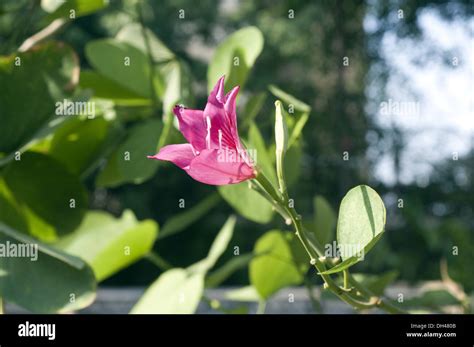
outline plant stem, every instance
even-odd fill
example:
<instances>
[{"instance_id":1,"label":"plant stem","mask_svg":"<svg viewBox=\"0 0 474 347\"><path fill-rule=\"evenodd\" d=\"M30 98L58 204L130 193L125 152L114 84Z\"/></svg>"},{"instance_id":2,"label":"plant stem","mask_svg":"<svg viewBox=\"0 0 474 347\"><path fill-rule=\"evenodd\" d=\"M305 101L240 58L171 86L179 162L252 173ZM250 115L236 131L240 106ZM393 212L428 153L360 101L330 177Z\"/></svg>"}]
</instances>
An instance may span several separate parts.
<instances>
[{"instance_id":1,"label":"plant stem","mask_svg":"<svg viewBox=\"0 0 474 347\"><path fill-rule=\"evenodd\" d=\"M345 289L349 289L349 273L348 269L345 269L343 272L343 278L344 284L343 282L344 288Z\"/></svg>"},{"instance_id":2,"label":"plant stem","mask_svg":"<svg viewBox=\"0 0 474 347\"><path fill-rule=\"evenodd\" d=\"M264 314L265 312L266 306L266 302L265 300L261 300L258 303L258 305L257 309L256 314Z\"/></svg>"},{"instance_id":3,"label":"plant stem","mask_svg":"<svg viewBox=\"0 0 474 347\"><path fill-rule=\"evenodd\" d=\"M46 27L25 40L21 45L18 50L19 52L23 52L28 50L32 47L44 40L53 35L61 29L67 22L64 18L58 18L53 21Z\"/></svg>"},{"instance_id":4,"label":"plant stem","mask_svg":"<svg viewBox=\"0 0 474 347\"><path fill-rule=\"evenodd\" d=\"M376 304L377 307L390 313L402 314L406 313L405 311L399 308L393 304L387 299L385 299L379 298L378 302ZM375 297L374 293L373 293L356 280L355 279L352 275L348 274L348 280L350 284L351 285L363 295L367 297Z\"/></svg>"},{"instance_id":5,"label":"plant stem","mask_svg":"<svg viewBox=\"0 0 474 347\"><path fill-rule=\"evenodd\" d=\"M342 300L356 309L367 309L377 307L391 313L403 313L405 312L376 296L371 295L370 291L366 289L359 283L353 279L353 286L369 299L367 302L360 301L350 289L339 287L330 275L322 274L326 270L325 259L322 255L322 247L318 244L311 244L303 227L301 217L296 211L294 207L290 207L289 200L285 197L279 195L277 191L263 173L260 171L255 179L266 192L263 196L265 197L269 196L284 210L288 213L295 230L295 234L298 238L306 252L310 258L310 264L314 266L324 281L324 288L329 290ZM349 274L347 274L347 282L349 282Z\"/></svg>"},{"instance_id":6,"label":"plant stem","mask_svg":"<svg viewBox=\"0 0 474 347\"><path fill-rule=\"evenodd\" d=\"M3 300L0 296L0 314L4 314Z\"/></svg>"},{"instance_id":7,"label":"plant stem","mask_svg":"<svg viewBox=\"0 0 474 347\"><path fill-rule=\"evenodd\" d=\"M171 269L173 266L156 253L152 251L145 256L145 258L151 262L159 268L164 271Z\"/></svg>"}]
</instances>

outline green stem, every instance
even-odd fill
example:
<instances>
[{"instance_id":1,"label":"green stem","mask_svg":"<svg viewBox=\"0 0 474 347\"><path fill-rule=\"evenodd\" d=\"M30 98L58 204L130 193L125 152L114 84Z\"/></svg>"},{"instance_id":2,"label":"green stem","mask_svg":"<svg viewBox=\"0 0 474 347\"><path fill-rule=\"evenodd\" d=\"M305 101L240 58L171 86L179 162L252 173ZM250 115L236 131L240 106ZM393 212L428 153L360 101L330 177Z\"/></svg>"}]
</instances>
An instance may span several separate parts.
<instances>
[{"instance_id":1,"label":"green stem","mask_svg":"<svg viewBox=\"0 0 474 347\"><path fill-rule=\"evenodd\" d=\"M0 296L0 314L4 314L3 300Z\"/></svg>"},{"instance_id":2,"label":"green stem","mask_svg":"<svg viewBox=\"0 0 474 347\"><path fill-rule=\"evenodd\" d=\"M356 309L366 309L378 307L390 313L402 313L404 312L378 297L365 295L369 297L367 302L361 302L351 290L339 287L330 275L322 274L326 269L325 263L320 258L322 255L320 247L314 247L309 241L306 233L303 227L301 217L296 211L294 207L290 207L288 199L279 195L273 186L263 173L260 172L255 179L273 200L277 202L289 215L295 230L295 234L298 238L306 252L310 258L310 263L315 267L319 274L325 282L324 287L334 293L339 298ZM368 294L369 292L365 288L359 292ZM358 287L363 288L361 284L354 280L357 284L356 288Z\"/></svg>"},{"instance_id":3,"label":"green stem","mask_svg":"<svg viewBox=\"0 0 474 347\"><path fill-rule=\"evenodd\" d=\"M377 301L376 306L385 311L390 312L388 313L402 314L406 313L406 312L393 304L387 299L383 299L379 298L378 303ZM350 284L358 291L363 295L367 297L372 297L376 296L372 292L357 281L353 276L349 274L348 279Z\"/></svg>"},{"instance_id":4,"label":"green stem","mask_svg":"<svg viewBox=\"0 0 474 347\"><path fill-rule=\"evenodd\" d=\"M280 204L275 200L273 196L271 196L261 184L260 182L256 181L251 183L251 188L257 191L269 201L277 212L278 212L287 223L290 221L291 222L290 216L287 213L285 209L281 208Z\"/></svg>"},{"instance_id":5,"label":"green stem","mask_svg":"<svg viewBox=\"0 0 474 347\"><path fill-rule=\"evenodd\" d=\"M345 289L349 289L349 273L348 269L345 269L343 272L343 284Z\"/></svg>"},{"instance_id":6,"label":"green stem","mask_svg":"<svg viewBox=\"0 0 474 347\"><path fill-rule=\"evenodd\" d=\"M265 314L266 305L266 301L265 300L261 300L258 302L258 306L257 309L256 314Z\"/></svg>"},{"instance_id":7,"label":"green stem","mask_svg":"<svg viewBox=\"0 0 474 347\"><path fill-rule=\"evenodd\" d=\"M156 266L162 270L165 271L173 268L173 266L155 252L151 251L144 257L151 262Z\"/></svg>"}]
</instances>

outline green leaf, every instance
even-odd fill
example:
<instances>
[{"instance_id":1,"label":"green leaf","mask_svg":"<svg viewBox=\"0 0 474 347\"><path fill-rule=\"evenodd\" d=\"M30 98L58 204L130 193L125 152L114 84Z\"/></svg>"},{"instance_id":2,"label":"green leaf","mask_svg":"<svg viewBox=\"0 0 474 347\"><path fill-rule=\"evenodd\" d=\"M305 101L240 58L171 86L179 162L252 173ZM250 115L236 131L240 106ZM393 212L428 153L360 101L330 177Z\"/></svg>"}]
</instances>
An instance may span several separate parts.
<instances>
[{"instance_id":1,"label":"green leaf","mask_svg":"<svg viewBox=\"0 0 474 347\"><path fill-rule=\"evenodd\" d=\"M78 59L72 49L60 43L50 42L35 47L29 51L6 57L0 57L0 85L9 87L3 89L0 95L0 105L2 124L0 128L0 152L9 153L18 149L29 141L41 128L45 127L54 114L55 110L55 103L70 96L78 81L79 71ZM26 103L24 99L25 95L29 96Z\"/></svg>"},{"instance_id":2,"label":"green leaf","mask_svg":"<svg viewBox=\"0 0 474 347\"><path fill-rule=\"evenodd\" d=\"M264 92L261 92L250 97L245 106L243 114L243 118L242 127L246 127L250 124L252 124L254 120L260 111L268 95Z\"/></svg>"},{"instance_id":3,"label":"green leaf","mask_svg":"<svg viewBox=\"0 0 474 347\"><path fill-rule=\"evenodd\" d=\"M274 85L270 85L268 88L273 95L282 101L288 106L292 105L293 106L295 110L303 112L308 113L311 111L311 107L305 103L299 100L293 96L285 92Z\"/></svg>"},{"instance_id":4,"label":"green leaf","mask_svg":"<svg viewBox=\"0 0 474 347\"><path fill-rule=\"evenodd\" d=\"M228 37L218 46L209 66L207 75L208 83L208 90L211 91L219 78L224 75L227 76L225 86L227 91L231 87L238 85L243 86L247 78L248 72L261 52L263 48L264 41L263 36L259 29L251 26L238 30Z\"/></svg>"},{"instance_id":5,"label":"green leaf","mask_svg":"<svg viewBox=\"0 0 474 347\"><path fill-rule=\"evenodd\" d=\"M271 221L274 212L271 204L257 192L249 188L249 182L243 182L238 184L223 186L219 186L218 190L221 195L239 214L248 219L258 223L265 224ZM271 182L276 183L276 177L272 160L265 145L263 138L258 128L252 121L249 127L247 147L250 155L262 169Z\"/></svg>"},{"instance_id":6,"label":"green leaf","mask_svg":"<svg viewBox=\"0 0 474 347\"><path fill-rule=\"evenodd\" d=\"M149 62L146 56L142 51L128 43L122 42L115 39L103 39L90 42L86 45L85 52L89 63L102 75L114 81L120 85L143 97L150 98L152 96L150 84L150 69ZM159 84L158 80L154 83Z\"/></svg>"},{"instance_id":7,"label":"green leaf","mask_svg":"<svg viewBox=\"0 0 474 347\"><path fill-rule=\"evenodd\" d=\"M79 257L87 262L92 268L98 281L102 281L138 260L151 251L157 236L158 230L158 226L153 220L147 220L138 222L132 212L128 210L123 213L122 217L118 219L105 212L89 212L84 219L82 223L75 232L61 239L55 246L68 253Z\"/></svg>"},{"instance_id":8,"label":"green leaf","mask_svg":"<svg viewBox=\"0 0 474 347\"><path fill-rule=\"evenodd\" d=\"M27 152L21 155L21 160L11 162L5 170L4 174L5 182L16 198L20 203L25 205L40 218L55 228L58 234L64 234L72 231L79 225L87 209L87 193L84 187L76 176L72 174L56 160L48 156L39 153L31 152Z\"/></svg>"},{"instance_id":9,"label":"green leaf","mask_svg":"<svg viewBox=\"0 0 474 347\"><path fill-rule=\"evenodd\" d=\"M4 180L0 178L0 222L14 229L23 233L28 233L29 228L27 220L25 215L21 209L17 204L11 193L6 186Z\"/></svg>"},{"instance_id":10,"label":"green leaf","mask_svg":"<svg viewBox=\"0 0 474 347\"><path fill-rule=\"evenodd\" d=\"M47 17L49 21L53 20L57 18L68 18L72 19L91 14L106 7L110 1L106 0L69 0L65 1L53 0L41 0L41 5L42 9L51 14ZM71 17L72 14L75 17Z\"/></svg>"},{"instance_id":11,"label":"green leaf","mask_svg":"<svg viewBox=\"0 0 474 347\"><path fill-rule=\"evenodd\" d=\"M173 107L177 104L182 104L189 105L192 101L191 78L190 79L191 73L189 68L185 63L175 60L160 66L160 72L164 77L166 88L163 97L163 114L172 114Z\"/></svg>"},{"instance_id":12,"label":"green leaf","mask_svg":"<svg viewBox=\"0 0 474 347\"><path fill-rule=\"evenodd\" d=\"M177 233L184 230L189 226L209 212L213 207L217 205L221 200L218 194L212 194L200 202L196 205L188 209L184 212L176 214L169 218L163 226L159 235L159 240L169 236Z\"/></svg>"},{"instance_id":13,"label":"green leaf","mask_svg":"<svg viewBox=\"0 0 474 347\"><path fill-rule=\"evenodd\" d=\"M287 184L287 186L291 186L298 183L301 171L303 152L301 143L296 143L288 149L287 153L285 157L284 165L285 177Z\"/></svg>"},{"instance_id":14,"label":"green leaf","mask_svg":"<svg viewBox=\"0 0 474 347\"><path fill-rule=\"evenodd\" d=\"M360 185L350 190L343 199L340 206L339 215L337 226L337 239L340 249L341 259L347 260L355 256L358 258L356 254L363 250L364 255L368 252L373 245L373 241L384 232L386 217L386 213L383 201L375 190L365 185Z\"/></svg>"},{"instance_id":15,"label":"green leaf","mask_svg":"<svg viewBox=\"0 0 474 347\"><path fill-rule=\"evenodd\" d=\"M249 254L235 255L227 262L222 266L210 274L206 279L206 287L210 288L219 286L222 283L228 278L235 272L247 266L249 262L257 256L252 253L247 253Z\"/></svg>"},{"instance_id":16,"label":"green leaf","mask_svg":"<svg viewBox=\"0 0 474 347\"><path fill-rule=\"evenodd\" d=\"M281 111L284 115L288 126L289 139L288 140L288 148L290 148L294 145L297 144L300 137L303 129L309 118L309 112L311 111L311 107L303 102L297 99L291 95L270 84L269 89L272 94L278 98L285 104L285 109Z\"/></svg>"},{"instance_id":17,"label":"green leaf","mask_svg":"<svg viewBox=\"0 0 474 347\"><path fill-rule=\"evenodd\" d=\"M257 125L253 121L249 126L247 148L249 152L253 159L262 170L267 177L273 184L277 184L277 180L274 168L272 157L269 152L266 146L262 135Z\"/></svg>"},{"instance_id":18,"label":"green leaf","mask_svg":"<svg viewBox=\"0 0 474 347\"><path fill-rule=\"evenodd\" d=\"M249 188L248 182L242 182L242 183L223 186L219 186L218 190L222 197L240 214L244 217L252 221L263 224L269 223L272 219L274 211L272 205L263 197L257 192Z\"/></svg>"},{"instance_id":19,"label":"green leaf","mask_svg":"<svg viewBox=\"0 0 474 347\"><path fill-rule=\"evenodd\" d=\"M159 161L148 159L146 155L155 155L162 127L161 121L154 119L150 119L139 123L133 127L124 142L111 154L105 167L97 177L96 184L105 187L114 187L126 183L131 183L140 184L152 177L156 171Z\"/></svg>"},{"instance_id":20,"label":"green leaf","mask_svg":"<svg viewBox=\"0 0 474 347\"><path fill-rule=\"evenodd\" d=\"M261 299L255 287L250 285L251 286L246 286L241 288L230 290L225 293L225 298L232 301L243 302L259 302Z\"/></svg>"},{"instance_id":21,"label":"green leaf","mask_svg":"<svg viewBox=\"0 0 474 347\"><path fill-rule=\"evenodd\" d=\"M220 256L224 253L233 234L236 218L233 216L230 216L220 231L212 244L207 257L190 266L186 269L173 269L166 272L159 277L145 293L130 313L194 313L201 298L204 288L204 280L207 273L216 263Z\"/></svg>"},{"instance_id":22,"label":"green leaf","mask_svg":"<svg viewBox=\"0 0 474 347\"><path fill-rule=\"evenodd\" d=\"M303 113L295 116L295 120L294 120L289 128L291 129L291 133L288 142L288 148L292 148L295 144L297 144L300 137L302 133L302 131L307 122L309 117L309 113Z\"/></svg>"},{"instance_id":23,"label":"green leaf","mask_svg":"<svg viewBox=\"0 0 474 347\"><path fill-rule=\"evenodd\" d=\"M207 273L210 269L214 267L217 261L227 248L230 241L232 237L236 221L235 216L230 216L226 222L219 232L212 244L207 257L196 263L188 267L187 270L191 272Z\"/></svg>"},{"instance_id":24,"label":"green leaf","mask_svg":"<svg viewBox=\"0 0 474 347\"><path fill-rule=\"evenodd\" d=\"M304 278L305 273L308 268L308 262L301 263L300 255L295 251L296 247L294 235L277 230L273 230L266 233L261 237L257 241L254 248L254 253L265 253L252 260L249 269L249 273L250 281L257 291L262 299L267 299L272 295L281 289L287 286L301 284Z\"/></svg>"},{"instance_id":25,"label":"green leaf","mask_svg":"<svg viewBox=\"0 0 474 347\"><path fill-rule=\"evenodd\" d=\"M56 159L66 166L69 171L78 175L87 169L100 153L101 147L107 137L108 129L108 123L104 118L86 119L75 118L71 122L67 122L54 133L49 151L50 156Z\"/></svg>"},{"instance_id":26,"label":"green leaf","mask_svg":"<svg viewBox=\"0 0 474 347\"><path fill-rule=\"evenodd\" d=\"M141 26L139 23L131 23L126 25L120 30L116 36L116 39L122 42L132 45L140 50L145 54L147 54L146 44ZM175 56L171 50L158 38L154 34L149 28L145 28L145 34L149 41L151 54L153 59L154 63L166 62L175 58Z\"/></svg>"},{"instance_id":27,"label":"green leaf","mask_svg":"<svg viewBox=\"0 0 474 347\"><path fill-rule=\"evenodd\" d=\"M363 260L363 258L381 237L384 233L380 233L368 243L361 253L359 257L359 255L350 257L346 259L340 263L330 269L323 272L320 274L332 274L337 273L349 268L354 265ZM327 245L330 246L332 245Z\"/></svg>"},{"instance_id":28,"label":"green leaf","mask_svg":"<svg viewBox=\"0 0 474 347\"><path fill-rule=\"evenodd\" d=\"M190 273L183 269L176 268L169 270L164 273L147 289L145 293L138 302L132 309L131 314L191 314L195 312L200 301L204 288L204 274L200 272L194 273Z\"/></svg>"},{"instance_id":29,"label":"green leaf","mask_svg":"<svg viewBox=\"0 0 474 347\"><path fill-rule=\"evenodd\" d=\"M87 264L80 259L66 254L24 235L5 225L0 222L0 252L10 249L22 247L28 257L0 256L0 296L7 301L18 305L33 312L44 313L67 312L83 308L91 304L95 297L96 284L92 270Z\"/></svg>"},{"instance_id":30,"label":"green leaf","mask_svg":"<svg viewBox=\"0 0 474 347\"><path fill-rule=\"evenodd\" d=\"M112 100L116 105L131 106L144 106L151 105L150 99L143 97L124 87L111 79L101 75L96 72L91 70L81 72L79 85L83 88L92 90L94 97Z\"/></svg>"},{"instance_id":31,"label":"green leaf","mask_svg":"<svg viewBox=\"0 0 474 347\"><path fill-rule=\"evenodd\" d=\"M327 201L323 196L318 195L313 199L314 217L314 229L313 231L317 240L318 240L320 244L325 245L333 241L335 236L336 216L335 212Z\"/></svg>"}]
</instances>

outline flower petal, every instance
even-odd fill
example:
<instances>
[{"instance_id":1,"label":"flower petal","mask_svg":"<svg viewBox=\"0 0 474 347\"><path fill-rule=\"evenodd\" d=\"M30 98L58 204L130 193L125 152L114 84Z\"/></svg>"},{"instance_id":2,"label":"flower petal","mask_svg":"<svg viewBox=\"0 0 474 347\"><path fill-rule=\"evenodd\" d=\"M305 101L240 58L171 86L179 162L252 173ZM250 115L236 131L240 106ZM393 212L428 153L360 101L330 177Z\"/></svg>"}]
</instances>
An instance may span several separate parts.
<instances>
[{"instance_id":1,"label":"flower petal","mask_svg":"<svg viewBox=\"0 0 474 347\"><path fill-rule=\"evenodd\" d=\"M173 109L174 114L176 115L179 121L179 127L180 131L189 143L193 146L195 150L199 151L206 148L206 141L207 127L203 115L203 111L199 110L187 109L180 106L176 105Z\"/></svg>"},{"instance_id":2,"label":"flower petal","mask_svg":"<svg viewBox=\"0 0 474 347\"><path fill-rule=\"evenodd\" d=\"M204 150L197 156L193 159L187 172L194 179L200 182L211 185L220 185L235 184L255 177L254 169L248 165L241 157L236 150L232 150L226 149L222 150L216 149L211 150Z\"/></svg>"},{"instance_id":3,"label":"flower petal","mask_svg":"<svg viewBox=\"0 0 474 347\"><path fill-rule=\"evenodd\" d=\"M220 77L210 94L208 98L208 102L212 102L211 103L223 105L225 101L224 86L225 76L221 76L223 77Z\"/></svg>"},{"instance_id":4,"label":"flower petal","mask_svg":"<svg viewBox=\"0 0 474 347\"><path fill-rule=\"evenodd\" d=\"M236 86L227 94L225 98L226 100L224 105L224 109L230 125L230 129L235 142L237 146L236 145L237 150L242 148L239 137L238 132L237 123L236 102L237 94L238 94L240 87Z\"/></svg>"},{"instance_id":5,"label":"flower petal","mask_svg":"<svg viewBox=\"0 0 474 347\"><path fill-rule=\"evenodd\" d=\"M208 98L208 101L204 110L204 121L206 124L206 129L210 127L210 138L208 138L207 149L219 149L224 147L229 148L236 148L236 144L235 139L232 133L230 121L225 112L224 106L226 99L224 92L224 76L219 79L219 80L211 92Z\"/></svg>"},{"instance_id":6,"label":"flower petal","mask_svg":"<svg viewBox=\"0 0 474 347\"><path fill-rule=\"evenodd\" d=\"M174 144L165 146L160 149L159 153L153 156L147 156L151 159L163 160L172 162L176 165L182 169L187 170L189 167L191 162L195 157L192 145L187 143L185 144Z\"/></svg>"}]
</instances>

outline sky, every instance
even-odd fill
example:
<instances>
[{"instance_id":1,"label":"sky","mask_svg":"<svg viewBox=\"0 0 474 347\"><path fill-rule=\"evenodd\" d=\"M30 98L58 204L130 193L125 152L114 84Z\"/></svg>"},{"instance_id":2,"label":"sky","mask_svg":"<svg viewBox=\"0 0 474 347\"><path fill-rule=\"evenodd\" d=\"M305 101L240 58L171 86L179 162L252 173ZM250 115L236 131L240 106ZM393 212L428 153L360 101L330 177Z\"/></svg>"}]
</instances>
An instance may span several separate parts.
<instances>
[{"instance_id":1,"label":"sky","mask_svg":"<svg viewBox=\"0 0 474 347\"><path fill-rule=\"evenodd\" d=\"M383 38L381 51L388 65L397 72L390 75L387 88L387 97L384 105L379 105L378 112L375 116L376 123L385 128L395 126L401 129L405 135L406 147L402 155L400 182L406 184L414 182L425 186L433 164L443 159L465 155L474 144L474 43L473 38L474 20L446 22L434 10L424 10L419 17L419 22L423 32L422 41L413 41L409 39L400 39L390 32ZM377 160L375 178L387 184L393 184L395 180L393 161L388 154ZM431 51L433 47L444 53L445 61Z\"/></svg>"}]
</instances>

